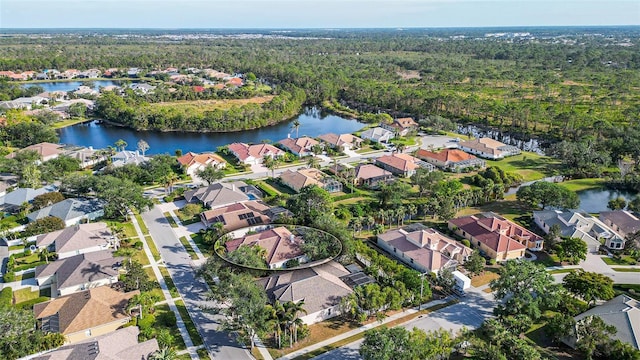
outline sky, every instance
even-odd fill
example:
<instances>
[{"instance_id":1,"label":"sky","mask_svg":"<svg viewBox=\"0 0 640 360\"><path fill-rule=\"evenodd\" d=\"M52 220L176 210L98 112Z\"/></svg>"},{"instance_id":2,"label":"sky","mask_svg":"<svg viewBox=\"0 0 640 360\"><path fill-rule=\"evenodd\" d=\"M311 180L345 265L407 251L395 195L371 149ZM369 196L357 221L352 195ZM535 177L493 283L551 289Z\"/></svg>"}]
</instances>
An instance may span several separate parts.
<instances>
[{"instance_id":1,"label":"sky","mask_svg":"<svg viewBox=\"0 0 640 360\"><path fill-rule=\"evenodd\" d=\"M172 0L0 0L0 29L21 28L159 28L163 29L186 28L373 28L424 27L483 27L506 26L570 26L593 25L640 25L640 0Z\"/></svg>"}]
</instances>

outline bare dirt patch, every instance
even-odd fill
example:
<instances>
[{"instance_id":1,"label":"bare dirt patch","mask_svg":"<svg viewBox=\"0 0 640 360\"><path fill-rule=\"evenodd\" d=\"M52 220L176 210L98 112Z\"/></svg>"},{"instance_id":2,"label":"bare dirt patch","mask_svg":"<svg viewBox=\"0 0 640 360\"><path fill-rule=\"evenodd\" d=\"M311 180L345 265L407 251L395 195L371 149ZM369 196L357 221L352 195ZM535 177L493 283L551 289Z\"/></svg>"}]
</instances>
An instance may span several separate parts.
<instances>
[{"instance_id":1,"label":"bare dirt patch","mask_svg":"<svg viewBox=\"0 0 640 360\"><path fill-rule=\"evenodd\" d=\"M421 79L421 77L419 71L415 70L406 70L404 71L398 71L397 74L404 80L417 79Z\"/></svg>"}]
</instances>

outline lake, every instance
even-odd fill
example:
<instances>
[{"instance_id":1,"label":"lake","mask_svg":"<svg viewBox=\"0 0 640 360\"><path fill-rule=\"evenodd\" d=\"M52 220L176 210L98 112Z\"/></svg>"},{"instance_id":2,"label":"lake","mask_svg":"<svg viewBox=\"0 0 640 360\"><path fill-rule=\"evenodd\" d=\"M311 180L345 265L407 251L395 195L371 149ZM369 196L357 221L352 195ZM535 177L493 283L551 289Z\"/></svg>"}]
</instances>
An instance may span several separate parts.
<instances>
[{"instance_id":1,"label":"lake","mask_svg":"<svg viewBox=\"0 0 640 360\"><path fill-rule=\"evenodd\" d=\"M65 92L77 90L79 86L84 85L85 82L77 81L68 81L63 82L47 82L31 83L27 83L23 85L26 88L35 86L39 86L43 88L45 92L60 91L65 91ZM114 85L119 85L119 81L105 80L93 80L89 79L86 81L90 81L94 83L93 89L98 91L99 87L104 87Z\"/></svg>"},{"instance_id":2,"label":"lake","mask_svg":"<svg viewBox=\"0 0 640 360\"><path fill-rule=\"evenodd\" d=\"M105 148L120 139L127 141L129 150L134 150L138 141L142 139L146 141L150 147L146 154L174 154L176 149L180 149L184 153L191 151L195 152L214 151L217 147L236 142L259 143L266 139L275 142L285 138L296 136L296 132L291 126L293 119L273 126L252 130L228 133L161 132L155 131L137 131L133 129L100 124L96 121L71 126L59 130L60 142L64 144L72 144L97 148ZM303 113L297 117L300 123L299 135L314 137L326 133L350 133L363 129L364 123L321 112L319 108L305 108Z\"/></svg>"},{"instance_id":3,"label":"lake","mask_svg":"<svg viewBox=\"0 0 640 360\"><path fill-rule=\"evenodd\" d=\"M577 193L580 200L580 209L588 213L598 213L604 211L609 211L607 205L609 201L621 196L627 200L627 202L635 198L636 194L629 191L613 190L605 188L600 189L592 189L580 191Z\"/></svg>"}]
</instances>

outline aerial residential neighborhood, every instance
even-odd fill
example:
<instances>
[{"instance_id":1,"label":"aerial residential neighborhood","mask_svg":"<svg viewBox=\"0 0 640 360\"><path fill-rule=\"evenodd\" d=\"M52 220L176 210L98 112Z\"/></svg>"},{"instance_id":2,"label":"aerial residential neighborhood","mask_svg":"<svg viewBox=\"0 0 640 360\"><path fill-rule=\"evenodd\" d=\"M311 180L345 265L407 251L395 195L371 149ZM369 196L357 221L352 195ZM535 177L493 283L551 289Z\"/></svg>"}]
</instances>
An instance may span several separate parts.
<instances>
[{"instance_id":1,"label":"aerial residential neighborhood","mask_svg":"<svg viewBox=\"0 0 640 360\"><path fill-rule=\"evenodd\" d=\"M170 21L157 30L144 28L171 13L178 22L194 2L168 3L161 13L134 0L119 12L124 20L135 14L140 24L134 29L45 28L57 18L57 5L29 15L41 29L7 28L0 38L0 329L0 359L96 360L301 359L395 360L414 359L556 359L623 360L640 358L640 194L640 142L638 80L640 31L635 25L603 27L461 28L419 27L401 21L391 29L386 21L427 13L400 3L382 8L381 28L349 29L328 27L241 29L252 18L254 28L271 17L237 3L230 12L202 1L190 16L195 27L204 15L238 29L173 29ZM357 22L371 16L351 13L352 0L340 4L340 15ZM112 9L101 0L81 5L102 16ZM466 8L465 16L489 21L491 17L479 10L493 2L479 1L477 13ZM308 7L307 21L323 17L324 3ZM573 3L557 5L556 12L579 17ZM70 26L76 22L77 8L68 7ZM440 2L432 10L453 6L458 2ZM12 1L6 7L19 14Z\"/></svg>"}]
</instances>

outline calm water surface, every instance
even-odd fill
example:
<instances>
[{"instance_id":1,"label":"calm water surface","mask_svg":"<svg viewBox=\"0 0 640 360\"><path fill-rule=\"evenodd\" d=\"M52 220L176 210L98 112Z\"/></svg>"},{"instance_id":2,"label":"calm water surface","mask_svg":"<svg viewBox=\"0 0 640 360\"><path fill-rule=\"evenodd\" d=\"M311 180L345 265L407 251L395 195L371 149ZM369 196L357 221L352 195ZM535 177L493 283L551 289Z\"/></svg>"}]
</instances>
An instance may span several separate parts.
<instances>
[{"instance_id":1,"label":"calm water surface","mask_svg":"<svg viewBox=\"0 0 640 360\"><path fill-rule=\"evenodd\" d=\"M134 150L138 141L143 138L151 147L146 154L159 154L166 153L173 154L177 148L184 153L189 151L200 152L216 150L217 147L229 144L234 142L259 143L265 140L276 142L289 136L296 137L296 132L291 125L293 120L268 127L254 130L229 133L200 133L178 132L138 131L127 128L117 127L100 124L95 121L68 127L59 130L60 142L64 144L71 144L104 148L115 143L119 139L125 140L128 144L128 150ZM298 118L300 123L299 134L314 137L328 132L341 133L351 133L364 127L363 123L337 116L321 113L319 108L307 108Z\"/></svg>"},{"instance_id":2,"label":"calm water surface","mask_svg":"<svg viewBox=\"0 0 640 360\"><path fill-rule=\"evenodd\" d=\"M77 90L79 86L83 85L87 86L85 82L77 81L72 81L68 82L49 82L29 83L22 86L27 87L39 86L43 88L45 92L58 91L65 91L65 92ZM101 87L104 87L114 85L119 85L118 81L104 80L89 80L94 84L93 89L97 90Z\"/></svg>"},{"instance_id":3,"label":"calm water surface","mask_svg":"<svg viewBox=\"0 0 640 360\"><path fill-rule=\"evenodd\" d=\"M602 189L594 189L579 191L578 194L580 201L580 208L588 213L598 213L602 211L610 211L607 207L608 202L618 197L623 197L628 201L635 198L636 194L628 191L612 190L604 188Z\"/></svg>"}]
</instances>

